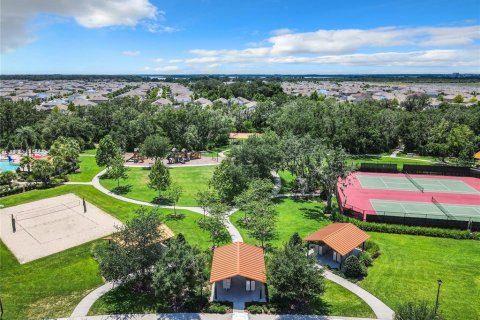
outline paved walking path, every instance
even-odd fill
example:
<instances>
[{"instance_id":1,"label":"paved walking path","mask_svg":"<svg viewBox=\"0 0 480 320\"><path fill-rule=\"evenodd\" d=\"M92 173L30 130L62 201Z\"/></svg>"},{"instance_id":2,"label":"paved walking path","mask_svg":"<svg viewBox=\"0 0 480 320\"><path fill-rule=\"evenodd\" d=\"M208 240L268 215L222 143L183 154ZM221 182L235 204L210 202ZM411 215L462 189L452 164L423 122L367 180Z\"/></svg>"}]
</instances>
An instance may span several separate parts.
<instances>
[{"instance_id":1,"label":"paved walking path","mask_svg":"<svg viewBox=\"0 0 480 320\"><path fill-rule=\"evenodd\" d=\"M357 285L351 282L346 279L339 276L317 265L318 267L323 269L324 277L329 280L338 284L356 295L368 304L375 314L378 319L391 320L394 316L394 311L381 301L370 293Z\"/></svg>"},{"instance_id":2,"label":"paved walking path","mask_svg":"<svg viewBox=\"0 0 480 320\"><path fill-rule=\"evenodd\" d=\"M246 313L240 314L213 314L191 313L175 313L171 314L127 314L109 315L87 316L60 318L57 320L239 320L243 319L260 320L372 320L374 319L368 318L341 317L333 316L306 315L250 315ZM238 315L242 315L242 317L238 317Z\"/></svg>"},{"instance_id":3,"label":"paved walking path","mask_svg":"<svg viewBox=\"0 0 480 320\"><path fill-rule=\"evenodd\" d=\"M128 315L111 316L85 317L96 300L114 288L114 283L108 282L85 296L74 310L71 316L77 319L90 319L94 320L113 319L139 319L143 320L158 319L179 319L183 320L190 319L232 319L227 315L186 314L135 315L132 315L132 318ZM350 291L366 302L371 308L379 319L389 320L393 319L393 311L380 300L368 292L357 285L343 278L338 276L327 270L324 270L324 277L327 279L336 283ZM159 205L124 197L111 192L100 184L100 177L105 173L107 169L100 171L93 179L91 183L69 183L72 184L90 184L103 193L119 200L140 205L147 206L173 209L173 206ZM243 242L243 238L238 230L230 221L230 216L239 209L233 208L227 215L225 226L229 233L233 242ZM287 316L289 317L274 315L268 317L268 319L317 319L321 320L336 319L354 319L356 318L336 317L308 316ZM274 179L274 187L277 194L281 188L281 180L279 176L276 172L272 172ZM198 207L177 207L177 208L203 214L203 209ZM266 315L262 315L258 318L255 316L249 316L253 319L267 319ZM232 317L239 316L243 313L235 312ZM277 197L289 195L276 194Z\"/></svg>"}]
</instances>

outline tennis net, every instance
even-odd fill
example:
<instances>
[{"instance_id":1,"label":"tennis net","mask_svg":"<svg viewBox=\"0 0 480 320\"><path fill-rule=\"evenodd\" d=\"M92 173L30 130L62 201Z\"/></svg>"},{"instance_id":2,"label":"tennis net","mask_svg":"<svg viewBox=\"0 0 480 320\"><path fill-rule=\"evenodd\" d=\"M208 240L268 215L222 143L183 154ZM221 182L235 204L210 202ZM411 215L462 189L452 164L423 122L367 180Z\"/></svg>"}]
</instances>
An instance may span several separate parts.
<instances>
[{"instance_id":1,"label":"tennis net","mask_svg":"<svg viewBox=\"0 0 480 320\"><path fill-rule=\"evenodd\" d=\"M455 218L442 206L444 205L442 205L433 197L432 196L431 201L432 203L436 205L438 209L442 211L445 215L451 218Z\"/></svg>"},{"instance_id":2,"label":"tennis net","mask_svg":"<svg viewBox=\"0 0 480 320\"><path fill-rule=\"evenodd\" d=\"M405 175L413 185L423 193L424 192L424 188L415 181L409 174L405 174Z\"/></svg>"}]
</instances>

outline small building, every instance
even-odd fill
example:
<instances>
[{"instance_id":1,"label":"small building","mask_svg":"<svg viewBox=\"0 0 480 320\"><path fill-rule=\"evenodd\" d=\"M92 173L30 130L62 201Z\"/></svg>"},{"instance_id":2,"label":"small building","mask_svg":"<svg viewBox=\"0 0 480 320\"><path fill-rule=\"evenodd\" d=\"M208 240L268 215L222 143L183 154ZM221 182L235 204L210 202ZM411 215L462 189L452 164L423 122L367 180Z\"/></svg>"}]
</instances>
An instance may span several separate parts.
<instances>
[{"instance_id":1,"label":"small building","mask_svg":"<svg viewBox=\"0 0 480 320\"><path fill-rule=\"evenodd\" d=\"M351 223L334 223L325 227L306 237L303 239L309 243L309 249L313 249L313 254L317 256L317 260L322 264L334 268L340 269L346 258L351 255L358 255L363 251L363 247L366 240L369 239L369 235Z\"/></svg>"},{"instance_id":2,"label":"small building","mask_svg":"<svg viewBox=\"0 0 480 320\"><path fill-rule=\"evenodd\" d=\"M230 301L234 302L234 309L244 309L246 302L267 302L267 282L263 249L259 247L239 242L234 243L219 247L214 250L210 279L212 286L212 292L211 301Z\"/></svg>"},{"instance_id":3,"label":"small building","mask_svg":"<svg viewBox=\"0 0 480 320\"><path fill-rule=\"evenodd\" d=\"M474 160L479 161L480 161L480 151L477 151L474 155Z\"/></svg>"},{"instance_id":4,"label":"small building","mask_svg":"<svg viewBox=\"0 0 480 320\"><path fill-rule=\"evenodd\" d=\"M224 98L219 98L217 99L212 102L217 103L227 104L228 102L228 100Z\"/></svg>"},{"instance_id":5,"label":"small building","mask_svg":"<svg viewBox=\"0 0 480 320\"><path fill-rule=\"evenodd\" d=\"M157 106L162 107L170 105L172 105L172 101L168 99L164 98L161 98L157 100L152 103L152 104Z\"/></svg>"},{"instance_id":6,"label":"small building","mask_svg":"<svg viewBox=\"0 0 480 320\"><path fill-rule=\"evenodd\" d=\"M199 105L203 108L209 107L213 106L213 102L208 99L202 97L194 101L194 103Z\"/></svg>"},{"instance_id":7,"label":"small building","mask_svg":"<svg viewBox=\"0 0 480 320\"><path fill-rule=\"evenodd\" d=\"M236 140L245 140L254 135L258 135L258 133L244 133L238 132L236 133L229 133L229 139Z\"/></svg>"}]
</instances>

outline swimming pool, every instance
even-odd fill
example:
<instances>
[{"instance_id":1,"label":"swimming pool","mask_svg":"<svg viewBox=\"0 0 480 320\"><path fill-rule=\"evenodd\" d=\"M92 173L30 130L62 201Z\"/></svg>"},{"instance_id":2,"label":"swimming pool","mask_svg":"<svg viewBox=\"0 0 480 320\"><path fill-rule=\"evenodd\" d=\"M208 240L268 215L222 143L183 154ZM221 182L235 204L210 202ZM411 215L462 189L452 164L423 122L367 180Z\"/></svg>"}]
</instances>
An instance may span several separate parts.
<instances>
[{"instance_id":1,"label":"swimming pool","mask_svg":"<svg viewBox=\"0 0 480 320\"><path fill-rule=\"evenodd\" d=\"M15 171L17 169L18 165L9 163L8 161L1 160L0 163L0 172L13 171Z\"/></svg>"}]
</instances>

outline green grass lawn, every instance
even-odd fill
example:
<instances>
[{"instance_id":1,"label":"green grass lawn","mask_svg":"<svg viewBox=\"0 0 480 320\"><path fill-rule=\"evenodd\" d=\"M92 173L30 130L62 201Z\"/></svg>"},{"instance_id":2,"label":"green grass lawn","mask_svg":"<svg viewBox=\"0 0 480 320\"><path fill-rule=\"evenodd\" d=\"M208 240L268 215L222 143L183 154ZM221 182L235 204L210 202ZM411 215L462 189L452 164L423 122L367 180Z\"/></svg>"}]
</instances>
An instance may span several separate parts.
<instances>
[{"instance_id":1,"label":"green grass lawn","mask_svg":"<svg viewBox=\"0 0 480 320\"><path fill-rule=\"evenodd\" d=\"M88 182L92 180L95 175L105 168L101 167L96 164L95 157L89 156L79 156L80 164L80 172L71 174L68 175L69 181L76 182Z\"/></svg>"},{"instance_id":2,"label":"green grass lawn","mask_svg":"<svg viewBox=\"0 0 480 320\"><path fill-rule=\"evenodd\" d=\"M430 159L419 159L413 158L409 159L397 158L392 158L388 156L369 156L363 155L361 156L352 156L350 160L351 163L359 165L361 163L377 163L392 164L396 164L399 170L402 170L404 164L410 164L431 165L436 162L421 161L424 160L432 160Z\"/></svg>"},{"instance_id":3,"label":"green grass lawn","mask_svg":"<svg viewBox=\"0 0 480 320\"><path fill-rule=\"evenodd\" d=\"M0 288L1 296L5 312L4 319L37 319L49 317L63 317L68 316L79 301L92 289L100 285L102 281L99 275L97 264L91 257L90 253L92 242L25 264L21 266L1 242L0 244L0 255L1 259L0 270L1 277ZM36 190L0 199L0 203L6 207L12 206L45 198L57 196L69 193L74 193L88 201L122 221L128 221L140 206L114 199L100 192L91 186L77 185L66 185L45 190ZM182 219L176 220L169 219L167 215L173 210L162 209L158 211L164 218L166 223L176 234L183 233L189 243L194 244L205 250L210 246L208 233L198 227L198 220L203 217L196 213L179 210L184 215Z\"/></svg>"},{"instance_id":4,"label":"green grass lawn","mask_svg":"<svg viewBox=\"0 0 480 320\"><path fill-rule=\"evenodd\" d=\"M437 279L442 279L443 283L440 296L440 311L445 315L446 319L472 319L480 319L480 247L480 241L468 240L459 240L407 235L402 235L375 233L370 233L372 239L379 244L382 254L369 269L369 275L359 284L395 310L398 305L403 302L424 299L434 305L437 291Z\"/></svg>"},{"instance_id":5,"label":"green grass lawn","mask_svg":"<svg viewBox=\"0 0 480 320\"><path fill-rule=\"evenodd\" d=\"M214 148L210 150L207 150L204 154L203 152L202 156L209 157L215 157L221 152L232 148L232 145L225 145L223 146Z\"/></svg>"},{"instance_id":6,"label":"green grass lawn","mask_svg":"<svg viewBox=\"0 0 480 320\"><path fill-rule=\"evenodd\" d=\"M316 201L300 200L289 198L276 199L277 223L277 237L269 243L275 247L279 247L291 237L296 231L303 238L331 222L323 216L323 212L324 204ZM259 244L260 242L252 238L249 234L247 229L243 227L241 221L244 217L244 213L240 211L232 215L230 219L233 224L238 228L245 242L255 244Z\"/></svg>"},{"instance_id":7,"label":"green grass lawn","mask_svg":"<svg viewBox=\"0 0 480 320\"><path fill-rule=\"evenodd\" d=\"M199 166L195 167L181 167L169 168L172 182L176 182L182 187L183 191L182 195L179 201L178 205L183 206L196 206L197 204L195 198L198 191L207 189L209 180L212 177L215 166ZM150 171L148 168L129 168L128 173L128 179L120 181L121 186L130 186L130 190L122 195L129 198L148 202L152 202L158 196L158 192L148 187L149 180L148 175ZM102 179L101 184L111 191L117 187L117 181L109 179Z\"/></svg>"},{"instance_id":8,"label":"green grass lawn","mask_svg":"<svg viewBox=\"0 0 480 320\"><path fill-rule=\"evenodd\" d=\"M375 318L375 315L372 309L362 300L357 296L341 286L331 281L325 279L325 291L322 298L328 310L328 315L337 316L354 317Z\"/></svg>"},{"instance_id":9,"label":"green grass lawn","mask_svg":"<svg viewBox=\"0 0 480 320\"><path fill-rule=\"evenodd\" d=\"M98 150L94 149L87 149L89 150L85 150L81 152L81 154L94 155L96 155L96 151Z\"/></svg>"}]
</instances>

